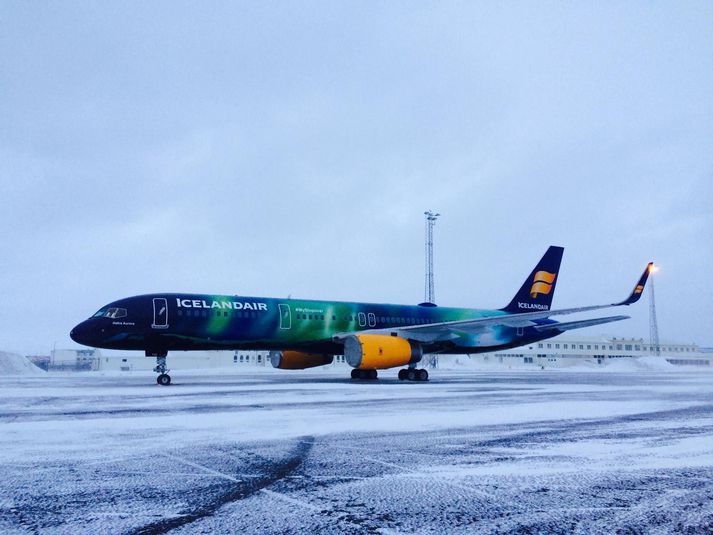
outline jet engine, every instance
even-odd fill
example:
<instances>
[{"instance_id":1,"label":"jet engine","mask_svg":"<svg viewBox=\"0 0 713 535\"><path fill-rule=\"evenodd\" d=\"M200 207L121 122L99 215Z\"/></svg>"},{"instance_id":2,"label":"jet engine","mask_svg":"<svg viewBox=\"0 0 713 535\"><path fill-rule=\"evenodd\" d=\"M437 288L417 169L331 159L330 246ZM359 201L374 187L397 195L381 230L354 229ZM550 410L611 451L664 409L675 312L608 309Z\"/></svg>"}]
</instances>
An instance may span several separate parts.
<instances>
[{"instance_id":1,"label":"jet engine","mask_svg":"<svg viewBox=\"0 0 713 535\"><path fill-rule=\"evenodd\" d=\"M344 353L346 362L354 368L365 369L385 369L419 362L422 357L422 349L420 345L400 337L381 335L351 335L346 337L344 343Z\"/></svg>"},{"instance_id":2,"label":"jet engine","mask_svg":"<svg viewBox=\"0 0 713 535\"><path fill-rule=\"evenodd\" d=\"M269 355L271 363L274 368L297 370L331 364L333 361L333 355L312 354L295 351L271 351Z\"/></svg>"}]
</instances>

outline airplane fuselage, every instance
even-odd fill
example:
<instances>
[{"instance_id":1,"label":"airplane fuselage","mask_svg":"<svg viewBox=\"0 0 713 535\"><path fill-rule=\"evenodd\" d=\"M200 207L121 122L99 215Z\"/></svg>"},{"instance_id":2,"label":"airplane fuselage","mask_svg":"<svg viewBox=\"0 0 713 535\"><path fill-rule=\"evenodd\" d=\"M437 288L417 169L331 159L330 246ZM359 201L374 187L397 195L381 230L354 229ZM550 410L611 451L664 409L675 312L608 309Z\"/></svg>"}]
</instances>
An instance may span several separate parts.
<instances>
[{"instance_id":1,"label":"airplane fuselage","mask_svg":"<svg viewBox=\"0 0 713 535\"><path fill-rule=\"evenodd\" d=\"M96 314L73 329L71 336L77 343L106 349L137 350L158 353L170 351L251 349L308 351L329 354L342 354L344 345L334 340L335 335L380 329L385 330L413 326L508 315L504 311L445 307L326 301L203 294L163 293L130 297L113 302L103 307ZM518 346L558 335L559 331L549 330L546 334L531 328L516 328L499 325L476 334L464 332L458 339L423 344L423 350L445 353L477 353L501 348ZM557 323L547 318L536 321L538 325Z\"/></svg>"}]
</instances>

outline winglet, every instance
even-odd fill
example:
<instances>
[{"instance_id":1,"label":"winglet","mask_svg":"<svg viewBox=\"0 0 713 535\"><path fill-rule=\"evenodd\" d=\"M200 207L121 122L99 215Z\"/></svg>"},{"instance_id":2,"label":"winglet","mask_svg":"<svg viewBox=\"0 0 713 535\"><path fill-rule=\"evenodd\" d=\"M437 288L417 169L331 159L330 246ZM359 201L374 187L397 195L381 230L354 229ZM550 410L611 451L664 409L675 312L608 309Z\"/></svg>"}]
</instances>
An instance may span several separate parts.
<instances>
[{"instance_id":1,"label":"winglet","mask_svg":"<svg viewBox=\"0 0 713 535\"><path fill-rule=\"evenodd\" d=\"M637 283L629 297L623 301L613 304L616 306L626 305L630 305L638 301L643 293L644 288L650 273L654 270L654 262L649 262L646 268Z\"/></svg>"}]
</instances>

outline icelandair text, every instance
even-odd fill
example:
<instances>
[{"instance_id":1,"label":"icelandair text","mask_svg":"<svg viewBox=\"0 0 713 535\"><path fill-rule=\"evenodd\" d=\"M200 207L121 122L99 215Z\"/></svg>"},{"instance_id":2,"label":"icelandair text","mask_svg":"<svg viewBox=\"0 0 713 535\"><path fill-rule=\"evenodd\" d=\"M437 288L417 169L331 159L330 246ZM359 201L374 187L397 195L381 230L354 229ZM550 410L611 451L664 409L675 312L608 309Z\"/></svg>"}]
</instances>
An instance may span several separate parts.
<instances>
[{"instance_id":1,"label":"icelandair text","mask_svg":"<svg viewBox=\"0 0 713 535\"><path fill-rule=\"evenodd\" d=\"M204 300L193 300L176 298L178 308L197 308L210 309L217 308L222 309L245 310L267 310L267 304L258 302L221 301L212 301L208 302Z\"/></svg>"},{"instance_id":2,"label":"icelandair text","mask_svg":"<svg viewBox=\"0 0 713 535\"><path fill-rule=\"evenodd\" d=\"M518 308L525 309L547 310L549 310L549 306L540 304L518 302Z\"/></svg>"}]
</instances>

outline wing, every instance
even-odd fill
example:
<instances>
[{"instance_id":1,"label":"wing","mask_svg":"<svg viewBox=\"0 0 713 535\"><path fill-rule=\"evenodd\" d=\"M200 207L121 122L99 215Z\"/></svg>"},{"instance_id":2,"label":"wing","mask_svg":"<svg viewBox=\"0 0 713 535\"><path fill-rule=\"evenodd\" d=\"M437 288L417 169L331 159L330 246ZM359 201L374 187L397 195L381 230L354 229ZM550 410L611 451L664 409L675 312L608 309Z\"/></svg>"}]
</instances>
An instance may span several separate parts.
<instances>
[{"instance_id":1,"label":"wing","mask_svg":"<svg viewBox=\"0 0 713 535\"><path fill-rule=\"evenodd\" d=\"M564 309L529 312L513 314L502 311L492 311L492 315L476 319L462 320L410 326L402 326L384 329L374 329L365 332L373 334L383 334L390 335L394 333L401 337L426 343L439 342L458 339L465 334L479 334L487 331L497 326L504 326L514 328L534 327L539 331L544 331L558 329L567 330L627 319L629 316L615 316L564 323L555 323L543 325L536 321L560 315L565 315L596 310L613 307L631 305L640 299L653 264L651 261L647 266L630 295L625 300L615 303ZM353 333L340 333L333 338L338 341Z\"/></svg>"},{"instance_id":2,"label":"wing","mask_svg":"<svg viewBox=\"0 0 713 535\"><path fill-rule=\"evenodd\" d=\"M622 315L614 316L584 320L561 323L556 323L541 325L534 327L537 332L544 332L551 330L563 331L588 327L627 319L631 316Z\"/></svg>"}]
</instances>

